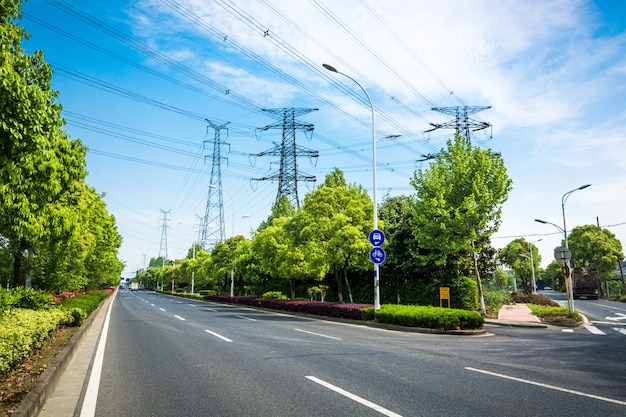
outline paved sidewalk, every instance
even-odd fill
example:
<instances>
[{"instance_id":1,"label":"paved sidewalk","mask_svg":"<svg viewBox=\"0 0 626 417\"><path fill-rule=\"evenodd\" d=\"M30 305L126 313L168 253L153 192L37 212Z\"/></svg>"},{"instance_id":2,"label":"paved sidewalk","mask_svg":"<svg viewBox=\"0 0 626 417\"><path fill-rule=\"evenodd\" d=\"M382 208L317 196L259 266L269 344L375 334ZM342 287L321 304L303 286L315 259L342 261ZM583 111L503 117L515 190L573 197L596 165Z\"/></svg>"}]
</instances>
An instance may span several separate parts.
<instances>
[{"instance_id":1,"label":"paved sidewalk","mask_svg":"<svg viewBox=\"0 0 626 417\"><path fill-rule=\"evenodd\" d=\"M533 315L529 307L525 304L519 303L521 304L507 305L503 306L499 311L498 315L498 319L503 320L508 320L528 322L535 322L539 323L541 321L537 316Z\"/></svg>"}]
</instances>

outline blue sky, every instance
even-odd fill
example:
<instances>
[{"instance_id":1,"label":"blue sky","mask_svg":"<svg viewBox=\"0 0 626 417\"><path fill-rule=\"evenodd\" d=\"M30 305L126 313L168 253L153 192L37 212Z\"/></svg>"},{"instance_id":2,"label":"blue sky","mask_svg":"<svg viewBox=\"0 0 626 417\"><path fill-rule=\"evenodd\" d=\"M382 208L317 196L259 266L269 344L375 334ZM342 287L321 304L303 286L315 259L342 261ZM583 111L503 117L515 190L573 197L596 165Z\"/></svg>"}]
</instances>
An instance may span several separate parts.
<instances>
[{"instance_id":1,"label":"blue sky","mask_svg":"<svg viewBox=\"0 0 626 417\"><path fill-rule=\"evenodd\" d=\"M450 119L430 108L456 106L493 106L473 117L493 127L473 134L472 143L501 153L514 186L503 208L502 225L492 242L498 249L519 236L538 243L544 267L550 262L562 236L554 227L534 222L535 217L562 225L561 196L585 183L593 186L572 194L566 204L567 228L600 222L626 244L626 152L623 145L626 134L626 2L616 1L473 1L275 0L172 0L90 1L31 0L25 3L22 24L31 35L24 48L42 50L55 71L52 88L58 90L69 134L87 144L88 183L102 193L124 239L119 258L126 263L125 276L130 276L162 251L162 210L168 211L167 246L169 258L182 259L198 236L199 216L204 217L210 180L213 130L206 122L230 125L222 132L222 180L226 235L239 234L246 236L269 214L279 183L250 180L275 175L279 160L273 156L249 157L273 148L281 139L281 130L257 130L277 120L261 108L318 108L297 120L315 125L312 139L297 131L296 145L320 152L317 161L298 158L299 172L317 177L318 185L335 166L343 170L348 181L372 190L371 111L362 91L349 79L321 68L325 62L357 80L368 92L375 107L377 137L401 131L402 137L377 143L378 196L414 194L409 182L415 170L428 168L421 155L436 153L454 133L442 129L427 133L431 123L444 123ZM301 200L309 189L302 182L298 192Z\"/></svg>"}]
</instances>

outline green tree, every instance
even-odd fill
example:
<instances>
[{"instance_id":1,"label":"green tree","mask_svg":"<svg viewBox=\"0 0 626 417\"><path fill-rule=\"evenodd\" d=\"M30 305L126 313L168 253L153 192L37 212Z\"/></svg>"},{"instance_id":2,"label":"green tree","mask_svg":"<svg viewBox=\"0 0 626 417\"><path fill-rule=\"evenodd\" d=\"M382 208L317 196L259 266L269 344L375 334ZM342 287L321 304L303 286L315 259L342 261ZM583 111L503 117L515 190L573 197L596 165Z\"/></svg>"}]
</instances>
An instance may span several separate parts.
<instances>
[{"instance_id":1,"label":"green tree","mask_svg":"<svg viewBox=\"0 0 626 417\"><path fill-rule=\"evenodd\" d=\"M277 218L285 217L289 217L293 216L296 212L296 208L290 203L289 198L285 195L281 195L274 203L272 206L271 212L267 219L261 222L261 223L256 231L260 231L271 225L273 220Z\"/></svg>"},{"instance_id":2,"label":"green tree","mask_svg":"<svg viewBox=\"0 0 626 417\"><path fill-rule=\"evenodd\" d=\"M568 236L568 246L572 253L572 257L571 261L572 267L577 266L592 266L599 272L601 280L605 281L611 279L614 272L618 266L618 262L624 258L621 242L617 239L613 233L606 229L594 225L576 226Z\"/></svg>"},{"instance_id":3,"label":"green tree","mask_svg":"<svg viewBox=\"0 0 626 417\"><path fill-rule=\"evenodd\" d=\"M240 235L230 238L216 245L212 251L211 255L213 262L213 275L216 280L225 287L230 287L231 278L235 282L235 262L237 250L247 239Z\"/></svg>"},{"instance_id":4,"label":"green tree","mask_svg":"<svg viewBox=\"0 0 626 417\"><path fill-rule=\"evenodd\" d=\"M40 51L30 54L24 53L20 43L29 36L15 21L21 17L21 1L4 0L0 11L0 235L9 240L10 249L13 254L13 285L23 284L21 273L22 260L27 252L34 253L38 239L53 240L49 235L66 233L72 219L61 215L68 212L55 203L72 193L74 185L85 178L84 159L84 147L77 141L72 141L62 129L63 121L60 116L61 106L56 101L58 93L52 90L50 83L52 72Z\"/></svg>"},{"instance_id":5,"label":"green tree","mask_svg":"<svg viewBox=\"0 0 626 417\"><path fill-rule=\"evenodd\" d=\"M521 280L523 291L527 294L533 293L532 282L532 263L535 266L535 273L537 272L537 268L541 261L541 258L538 252L538 248L533 244L528 242L523 238L519 238L510 242L505 248L501 249L498 255L498 260L503 264L512 268L516 275ZM532 250L532 258L533 262L531 262L530 258Z\"/></svg>"},{"instance_id":6,"label":"green tree","mask_svg":"<svg viewBox=\"0 0 626 417\"><path fill-rule=\"evenodd\" d=\"M361 186L347 185L342 172L336 168L327 175L325 181L320 187L306 195L302 209L294 216L292 232L293 239L301 246L307 245L307 256L315 272L320 273L326 270L332 271L336 281L338 301L343 302L342 280L345 283L352 303L353 299L348 274L349 269L366 269L370 264L368 253L371 246L368 240L368 236L372 221L372 203L367 193Z\"/></svg>"},{"instance_id":7,"label":"green tree","mask_svg":"<svg viewBox=\"0 0 626 417\"><path fill-rule=\"evenodd\" d=\"M385 249L387 256L385 262L381 266L381 294L384 299L385 289L394 289L396 302L400 303L402 298L407 302L416 302L415 296L411 293L419 292L419 288L416 284L425 276L424 268L413 255L420 250L411 229L412 215L411 206L412 202L410 196L396 196L398 197L385 198L380 209L380 218L383 224L387 243ZM392 280L385 278L392 276ZM405 297L400 297L403 292Z\"/></svg>"},{"instance_id":8,"label":"green tree","mask_svg":"<svg viewBox=\"0 0 626 417\"><path fill-rule=\"evenodd\" d=\"M413 255L424 265L432 264L437 266L452 279L477 274L470 269L474 262L466 263L467 258L486 246L490 236L498 230L500 224L501 206L507 199L513 183L507 174L502 158L491 151L472 146L470 142L457 134L453 140L448 140L446 149L441 151L427 169L416 171L411 181L416 193L412 209L413 213L412 230L421 250ZM480 290L480 277L475 276Z\"/></svg>"}]
</instances>

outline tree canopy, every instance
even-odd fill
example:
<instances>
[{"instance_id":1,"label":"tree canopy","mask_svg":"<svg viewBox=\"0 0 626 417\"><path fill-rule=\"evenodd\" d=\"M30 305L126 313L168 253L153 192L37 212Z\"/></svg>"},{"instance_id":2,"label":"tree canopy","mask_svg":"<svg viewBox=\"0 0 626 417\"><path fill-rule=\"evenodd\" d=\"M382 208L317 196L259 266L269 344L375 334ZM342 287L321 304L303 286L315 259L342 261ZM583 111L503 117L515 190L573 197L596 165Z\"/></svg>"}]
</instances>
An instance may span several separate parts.
<instances>
[{"instance_id":1,"label":"tree canopy","mask_svg":"<svg viewBox=\"0 0 626 417\"><path fill-rule=\"evenodd\" d=\"M29 36L16 22L21 16L21 0L4 0L0 9L0 236L5 244L1 247L12 255L0 257L3 261L12 260L13 286L24 285L29 281L43 288L54 289L78 289L118 283L122 266L115 256L122 241L115 228L114 219L108 215L100 196L85 184L86 170L85 156L87 149L78 139L72 140L63 129L64 122L61 116L61 105L56 101L58 93L51 88L52 71L41 51L25 54L20 43ZM10 269L3 265L2 270Z\"/></svg>"}]
</instances>

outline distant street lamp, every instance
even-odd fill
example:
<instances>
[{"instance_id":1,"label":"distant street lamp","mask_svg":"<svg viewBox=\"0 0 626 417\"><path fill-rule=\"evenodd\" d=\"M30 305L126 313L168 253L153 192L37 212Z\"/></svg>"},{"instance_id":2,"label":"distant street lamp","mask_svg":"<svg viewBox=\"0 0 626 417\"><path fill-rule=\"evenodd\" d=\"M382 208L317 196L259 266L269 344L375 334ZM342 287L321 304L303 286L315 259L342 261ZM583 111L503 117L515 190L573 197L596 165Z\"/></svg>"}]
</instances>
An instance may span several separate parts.
<instances>
[{"instance_id":1,"label":"distant street lamp","mask_svg":"<svg viewBox=\"0 0 626 417\"><path fill-rule=\"evenodd\" d=\"M532 244L540 241L543 239L539 239L535 241L530 243L529 244L529 250L530 256L529 256L522 254L518 254L518 256L530 259L531 263L532 288L532 293L536 295L536 291L537 285L536 287L535 272L533 256Z\"/></svg>"},{"instance_id":2,"label":"distant street lamp","mask_svg":"<svg viewBox=\"0 0 626 417\"><path fill-rule=\"evenodd\" d=\"M377 197L377 182L376 167L377 163L376 158L376 142L377 142L375 130L375 113L372 101L369 95L363 86L353 78L346 74L339 71L334 67L328 64L323 64L324 68L332 72L340 74L353 81L363 92L368 100L371 112L371 128L372 144L373 172L373 230L378 230ZM374 261L374 307L375 311L380 310L380 292L379 288L380 276L379 264ZM392 134L392 135L382 137L379 139L398 137L402 134Z\"/></svg>"},{"instance_id":3,"label":"distant street lamp","mask_svg":"<svg viewBox=\"0 0 626 417\"><path fill-rule=\"evenodd\" d=\"M568 239L566 223L565 210L565 204L570 195L575 191L582 190L592 185L590 184L586 184L574 189L569 191L565 193L562 197L562 208L563 228L560 227L553 223L549 222L539 219L535 219L535 221L545 224L550 224L554 226L561 231L564 237L565 244L565 248L569 251L568 243ZM567 279L568 289L568 303L570 315L575 311L574 305L571 270L570 263L570 259L566 258L565 262L566 262L567 271L568 275Z\"/></svg>"}]
</instances>

